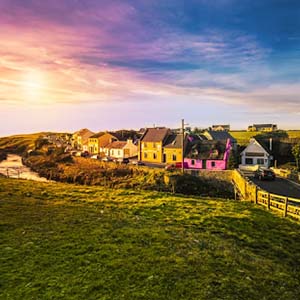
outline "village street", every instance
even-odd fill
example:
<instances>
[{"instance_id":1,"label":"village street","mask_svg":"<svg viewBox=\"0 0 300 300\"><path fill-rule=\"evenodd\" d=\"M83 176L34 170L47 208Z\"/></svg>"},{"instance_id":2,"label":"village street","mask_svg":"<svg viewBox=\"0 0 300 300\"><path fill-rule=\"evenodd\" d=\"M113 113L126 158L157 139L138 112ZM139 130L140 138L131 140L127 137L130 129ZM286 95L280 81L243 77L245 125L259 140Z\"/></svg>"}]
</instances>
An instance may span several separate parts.
<instances>
[{"instance_id":1,"label":"village street","mask_svg":"<svg viewBox=\"0 0 300 300\"><path fill-rule=\"evenodd\" d=\"M262 189L270 193L276 194L289 197L291 198L295 198L299 199L300 197L300 185L284 178L277 177L274 181L262 180L257 179L252 175L248 175L249 179L255 184Z\"/></svg>"}]
</instances>

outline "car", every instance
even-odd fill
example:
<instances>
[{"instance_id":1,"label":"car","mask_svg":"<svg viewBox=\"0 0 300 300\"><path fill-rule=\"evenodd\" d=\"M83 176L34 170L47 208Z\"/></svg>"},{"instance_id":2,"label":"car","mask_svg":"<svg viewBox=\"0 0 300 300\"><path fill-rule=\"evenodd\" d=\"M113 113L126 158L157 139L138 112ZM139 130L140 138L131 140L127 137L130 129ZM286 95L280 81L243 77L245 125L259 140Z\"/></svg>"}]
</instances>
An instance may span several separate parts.
<instances>
[{"instance_id":1,"label":"car","mask_svg":"<svg viewBox=\"0 0 300 300\"><path fill-rule=\"evenodd\" d=\"M89 152L88 151L85 151L81 152L81 157L85 157L85 158L89 157Z\"/></svg>"},{"instance_id":2,"label":"car","mask_svg":"<svg viewBox=\"0 0 300 300\"><path fill-rule=\"evenodd\" d=\"M274 171L270 169L265 168L261 168L261 167L257 169L254 174L254 177L260 180L275 180L276 177Z\"/></svg>"},{"instance_id":3,"label":"car","mask_svg":"<svg viewBox=\"0 0 300 300\"><path fill-rule=\"evenodd\" d=\"M106 162L111 162L114 160L110 157L105 157L101 159L103 160L101 161Z\"/></svg>"},{"instance_id":4,"label":"car","mask_svg":"<svg viewBox=\"0 0 300 300\"><path fill-rule=\"evenodd\" d=\"M182 168L182 163L180 162L175 162L177 163L170 164L165 166L165 170L173 170Z\"/></svg>"},{"instance_id":5,"label":"car","mask_svg":"<svg viewBox=\"0 0 300 300\"><path fill-rule=\"evenodd\" d=\"M136 160L132 161L131 162L132 165L140 166L144 166L146 164L144 162Z\"/></svg>"},{"instance_id":6,"label":"car","mask_svg":"<svg viewBox=\"0 0 300 300\"><path fill-rule=\"evenodd\" d=\"M100 159L100 156L98 155L93 155L89 158L94 159Z\"/></svg>"},{"instance_id":7,"label":"car","mask_svg":"<svg viewBox=\"0 0 300 300\"><path fill-rule=\"evenodd\" d=\"M127 158L119 158L114 161L121 164L128 164L129 163L129 159Z\"/></svg>"}]
</instances>

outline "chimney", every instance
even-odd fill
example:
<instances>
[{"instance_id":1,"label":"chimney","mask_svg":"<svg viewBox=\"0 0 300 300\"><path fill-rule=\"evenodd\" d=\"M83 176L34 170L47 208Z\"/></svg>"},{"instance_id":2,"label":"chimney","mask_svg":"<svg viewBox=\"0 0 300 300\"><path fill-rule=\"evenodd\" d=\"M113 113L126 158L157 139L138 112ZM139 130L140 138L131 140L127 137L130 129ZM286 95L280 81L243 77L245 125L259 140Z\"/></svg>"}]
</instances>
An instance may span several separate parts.
<instances>
[{"instance_id":1,"label":"chimney","mask_svg":"<svg viewBox=\"0 0 300 300\"><path fill-rule=\"evenodd\" d=\"M270 138L269 141L269 150L272 151L272 138Z\"/></svg>"}]
</instances>

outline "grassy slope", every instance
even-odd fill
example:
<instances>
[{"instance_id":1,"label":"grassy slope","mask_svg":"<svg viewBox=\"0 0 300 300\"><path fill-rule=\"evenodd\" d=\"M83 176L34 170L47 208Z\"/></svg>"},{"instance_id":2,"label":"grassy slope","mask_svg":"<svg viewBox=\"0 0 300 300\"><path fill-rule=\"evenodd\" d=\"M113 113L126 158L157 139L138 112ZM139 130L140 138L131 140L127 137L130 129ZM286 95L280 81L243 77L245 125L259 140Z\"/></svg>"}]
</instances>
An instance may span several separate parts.
<instances>
[{"instance_id":1,"label":"grassy slope","mask_svg":"<svg viewBox=\"0 0 300 300\"><path fill-rule=\"evenodd\" d=\"M249 139L252 137L254 137L259 134L261 134L261 132L255 131L256 132L238 131L230 131L230 134L237 140L238 144L242 145L246 145L249 143ZM289 130L291 131L287 131L288 137L291 138L300 138L300 131L298 130Z\"/></svg>"},{"instance_id":2,"label":"grassy slope","mask_svg":"<svg viewBox=\"0 0 300 300\"><path fill-rule=\"evenodd\" d=\"M86 187L56 183L50 184L11 180L0 178L0 240L2 244L0 248L0 299L7 299L152 299L252 299L298 299L300 292L300 226L292 221L280 218L251 204L231 201L181 197L155 192L138 192L131 190L111 190L99 187Z\"/></svg>"},{"instance_id":3,"label":"grassy slope","mask_svg":"<svg viewBox=\"0 0 300 300\"><path fill-rule=\"evenodd\" d=\"M35 141L41 136L44 134L42 133L37 133L33 134L15 135L14 136L2 137L0 139L0 149L11 148L18 148L24 146L27 148L33 148L34 146Z\"/></svg>"}]
</instances>

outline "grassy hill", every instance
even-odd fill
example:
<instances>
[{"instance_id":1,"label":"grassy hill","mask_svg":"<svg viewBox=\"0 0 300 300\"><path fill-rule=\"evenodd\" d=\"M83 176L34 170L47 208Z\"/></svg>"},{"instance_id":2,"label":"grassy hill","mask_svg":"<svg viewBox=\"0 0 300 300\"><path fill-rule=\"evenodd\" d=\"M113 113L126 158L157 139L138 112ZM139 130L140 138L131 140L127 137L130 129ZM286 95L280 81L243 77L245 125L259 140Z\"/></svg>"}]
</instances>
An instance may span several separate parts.
<instances>
[{"instance_id":1,"label":"grassy hill","mask_svg":"<svg viewBox=\"0 0 300 300\"><path fill-rule=\"evenodd\" d=\"M252 132L244 131L230 131L230 134L236 139L238 144L243 145L247 145L249 142L250 138L257 136L262 134L262 132L256 131ZM288 130L290 131L285 131L286 133L286 137L292 139L299 139L300 137L300 130Z\"/></svg>"},{"instance_id":2,"label":"grassy hill","mask_svg":"<svg viewBox=\"0 0 300 300\"><path fill-rule=\"evenodd\" d=\"M244 299L298 299L300 292L300 225L288 219L283 219L249 203L230 200L177 196L159 192L112 189L101 187L91 187L57 183L46 184L0 178L0 283L0 299L128 299L132 300L152 299Z\"/></svg>"}]
</instances>

